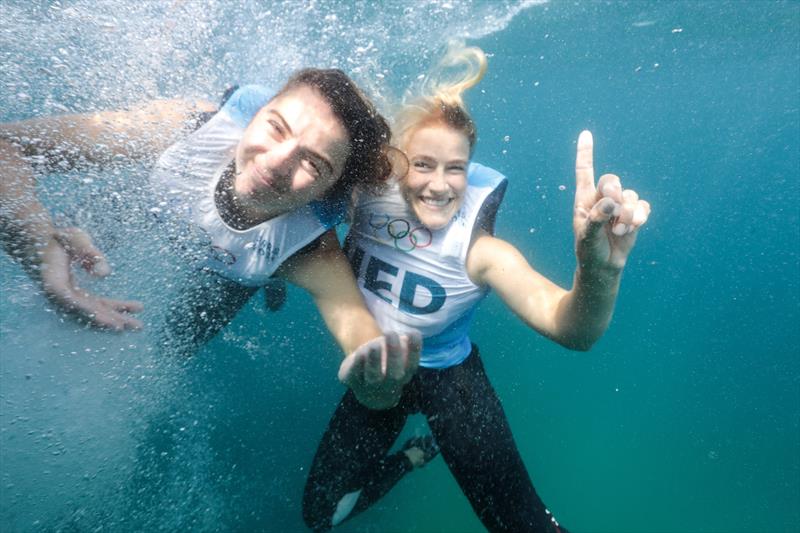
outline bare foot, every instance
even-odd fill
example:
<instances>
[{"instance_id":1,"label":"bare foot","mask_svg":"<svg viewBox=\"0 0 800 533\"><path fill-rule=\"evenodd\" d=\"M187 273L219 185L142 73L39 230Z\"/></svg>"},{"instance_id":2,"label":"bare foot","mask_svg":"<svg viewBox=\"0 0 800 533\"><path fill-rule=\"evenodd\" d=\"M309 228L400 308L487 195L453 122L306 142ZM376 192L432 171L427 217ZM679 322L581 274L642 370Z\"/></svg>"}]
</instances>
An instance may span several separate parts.
<instances>
[{"instance_id":1,"label":"bare foot","mask_svg":"<svg viewBox=\"0 0 800 533\"><path fill-rule=\"evenodd\" d=\"M439 448L434 439L430 434L422 437L414 437L410 439L403 445L402 449L415 469L424 466L439 454Z\"/></svg>"},{"instance_id":2,"label":"bare foot","mask_svg":"<svg viewBox=\"0 0 800 533\"><path fill-rule=\"evenodd\" d=\"M420 448L414 447L410 448L402 451L404 452L415 469L422 466L425 464L425 459L424 452Z\"/></svg>"}]
</instances>

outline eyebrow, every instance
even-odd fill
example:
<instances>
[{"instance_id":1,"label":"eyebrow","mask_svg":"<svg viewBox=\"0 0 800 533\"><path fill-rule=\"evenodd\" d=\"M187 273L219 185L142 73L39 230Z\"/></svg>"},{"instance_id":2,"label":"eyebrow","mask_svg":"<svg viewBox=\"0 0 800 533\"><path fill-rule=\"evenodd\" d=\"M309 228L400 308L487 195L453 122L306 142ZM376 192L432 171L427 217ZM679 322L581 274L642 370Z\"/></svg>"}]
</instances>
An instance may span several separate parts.
<instances>
[{"instance_id":1,"label":"eyebrow","mask_svg":"<svg viewBox=\"0 0 800 533\"><path fill-rule=\"evenodd\" d=\"M334 175L334 167L330 160L322 154L306 146L302 146L302 151L314 159L326 166L329 174ZM290 135L294 135L293 131L286 120L277 110L271 109L267 113L274 115L280 122L283 128L285 128Z\"/></svg>"},{"instance_id":2,"label":"eyebrow","mask_svg":"<svg viewBox=\"0 0 800 533\"><path fill-rule=\"evenodd\" d=\"M445 161L445 164L459 164L468 165L470 160L458 159L451 160ZM437 160L435 157L425 154L417 154L412 160L416 159Z\"/></svg>"}]
</instances>

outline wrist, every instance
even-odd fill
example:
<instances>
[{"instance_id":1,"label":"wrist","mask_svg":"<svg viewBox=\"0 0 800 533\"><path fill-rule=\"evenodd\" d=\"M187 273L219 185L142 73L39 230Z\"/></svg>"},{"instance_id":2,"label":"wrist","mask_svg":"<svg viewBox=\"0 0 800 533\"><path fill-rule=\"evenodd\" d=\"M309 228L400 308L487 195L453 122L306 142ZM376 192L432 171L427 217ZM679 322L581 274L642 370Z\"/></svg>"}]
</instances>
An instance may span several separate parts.
<instances>
[{"instance_id":1,"label":"wrist","mask_svg":"<svg viewBox=\"0 0 800 533\"><path fill-rule=\"evenodd\" d=\"M576 285L589 286L598 288L603 287L613 288L619 285L621 278L623 269L609 266L601 267L589 267L579 265L576 269L574 279Z\"/></svg>"},{"instance_id":2,"label":"wrist","mask_svg":"<svg viewBox=\"0 0 800 533\"><path fill-rule=\"evenodd\" d=\"M34 260L52 241L59 242L59 231L49 221L31 217L27 219L5 220L0 221L0 237L8 253L19 260Z\"/></svg>"},{"instance_id":3,"label":"wrist","mask_svg":"<svg viewBox=\"0 0 800 533\"><path fill-rule=\"evenodd\" d=\"M63 247L62 240L62 236L58 228L54 227L51 223L42 221L33 221L33 222L25 224L22 231L24 236L21 244L21 248L25 255L38 262L41 255L48 248L55 245Z\"/></svg>"}]
</instances>

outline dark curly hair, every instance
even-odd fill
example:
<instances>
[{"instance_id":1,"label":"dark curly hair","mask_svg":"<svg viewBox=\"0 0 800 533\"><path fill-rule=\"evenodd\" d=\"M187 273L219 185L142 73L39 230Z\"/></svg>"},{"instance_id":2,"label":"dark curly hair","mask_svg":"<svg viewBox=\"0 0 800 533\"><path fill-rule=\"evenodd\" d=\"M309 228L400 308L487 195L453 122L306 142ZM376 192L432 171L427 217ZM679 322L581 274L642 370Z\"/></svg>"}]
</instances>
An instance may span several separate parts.
<instances>
[{"instance_id":1,"label":"dark curly hair","mask_svg":"<svg viewBox=\"0 0 800 533\"><path fill-rule=\"evenodd\" d=\"M348 134L350 150L341 177L327 193L328 198L348 198L356 185L379 185L386 181L392 172L392 164L387 154L391 133L388 123L377 111L374 105L345 73L338 69L327 69L307 68L296 72L276 95L284 94L299 86L308 86L317 91L328 103Z\"/></svg>"}]
</instances>

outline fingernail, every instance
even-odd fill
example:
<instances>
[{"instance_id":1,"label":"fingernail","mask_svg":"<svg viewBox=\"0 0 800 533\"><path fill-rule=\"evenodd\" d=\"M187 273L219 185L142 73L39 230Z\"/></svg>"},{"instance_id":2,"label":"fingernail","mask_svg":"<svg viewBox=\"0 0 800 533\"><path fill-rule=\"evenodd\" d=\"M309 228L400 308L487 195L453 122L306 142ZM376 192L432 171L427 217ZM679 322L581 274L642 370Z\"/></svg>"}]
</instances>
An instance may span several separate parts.
<instances>
[{"instance_id":1,"label":"fingernail","mask_svg":"<svg viewBox=\"0 0 800 533\"><path fill-rule=\"evenodd\" d=\"M616 236L621 236L626 234L628 230L628 226L623 223L619 223L614 226L612 230L613 234L618 235Z\"/></svg>"}]
</instances>

